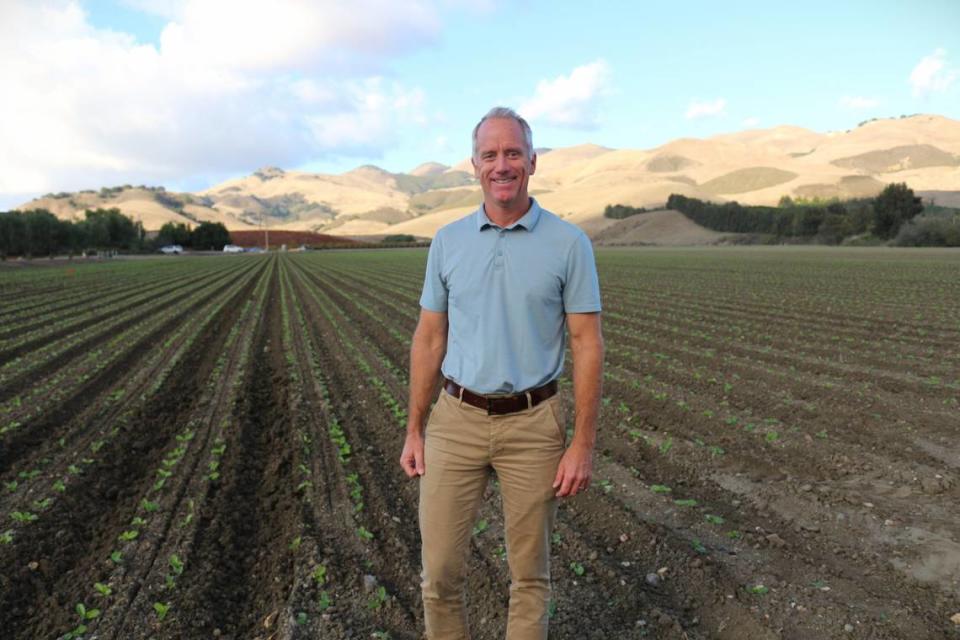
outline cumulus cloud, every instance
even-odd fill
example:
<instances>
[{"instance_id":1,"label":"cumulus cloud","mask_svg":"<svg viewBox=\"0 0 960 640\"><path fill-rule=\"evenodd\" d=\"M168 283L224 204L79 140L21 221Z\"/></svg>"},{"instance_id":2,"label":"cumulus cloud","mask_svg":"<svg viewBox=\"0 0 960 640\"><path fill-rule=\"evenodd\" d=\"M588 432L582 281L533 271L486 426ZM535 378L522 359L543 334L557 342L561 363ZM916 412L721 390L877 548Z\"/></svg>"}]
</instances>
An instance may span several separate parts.
<instances>
[{"instance_id":1,"label":"cumulus cloud","mask_svg":"<svg viewBox=\"0 0 960 640\"><path fill-rule=\"evenodd\" d=\"M760 125L761 121L758 117L751 116L744 119L742 124L746 127L754 128Z\"/></svg>"},{"instance_id":2,"label":"cumulus cloud","mask_svg":"<svg viewBox=\"0 0 960 640\"><path fill-rule=\"evenodd\" d=\"M931 93L944 91L954 82L960 73L957 69L949 68L946 59L946 52L943 48L939 48L931 54L925 57L915 66L910 75L909 80L914 97L926 96Z\"/></svg>"},{"instance_id":3,"label":"cumulus cloud","mask_svg":"<svg viewBox=\"0 0 960 640\"><path fill-rule=\"evenodd\" d=\"M608 64L603 59L574 68L569 75L562 75L550 80L541 80L537 85L534 95L520 104L519 112L530 120L540 121L557 126L586 129L593 128L599 125L598 105L603 96L609 94L611 72Z\"/></svg>"},{"instance_id":4,"label":"cumulus cloud","mask_svg":"<svg viewBox=\"0 0 960 640\"><path fill-rule=\"evenodd\" d=\"M701 101L695 100L691 101L687 109L686 114L686 119L696 119L706 117L723 116L727 102L724 98L718 98L711 101Z\"/></svg>"},{"instance_id":5,"label":"cumulus cloud","mask_svg":"<svg viewBox=\"0 0 960 640\"><path fill-rule=\"evenodd\" d=\"M879 105L879 102L875 99L859 96L843 96L839 102L842 107L852 110L858 110L871 109Z\"/></svg>"},{"instance_id":6,"label":"cumulus cloud","mask_svg":"<svg viewBox=\"0 0 960 640\"><path fill-rule=\"evenodd\" d=\"M128 182L184 182L202 176L219 177L265 164L294 167L328 155L379 154L392 142L400 125L425 123L425 97L419 88L383 80L388 59L433 41L439 32L438 14L422 1L357 0L349 4L275 0L269 4L212 0L127 0L132 5L168 18L157 46L139 44L131 35L94 28L77 0L51 0L45 3L5 0L0 11L0 61L0 79L5 98L0 101L0 134L5 150L0 156L0 194L68 190Z\"/></svg>"}]
</instances>

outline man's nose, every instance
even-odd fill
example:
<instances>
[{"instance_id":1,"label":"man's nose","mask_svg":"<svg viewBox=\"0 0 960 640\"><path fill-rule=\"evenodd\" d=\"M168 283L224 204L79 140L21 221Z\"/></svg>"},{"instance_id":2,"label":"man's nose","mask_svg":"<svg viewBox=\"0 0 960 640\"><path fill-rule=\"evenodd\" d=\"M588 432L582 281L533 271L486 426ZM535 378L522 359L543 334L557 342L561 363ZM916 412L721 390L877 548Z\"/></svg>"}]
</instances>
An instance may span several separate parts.
<instances>
[{"instance_id":1,"label":"man's nose","mask_svg":"<svg viewBox=\"0 0 960 640\"><path fill-rule=\"evenodd\" d=\"M495 165L495 170L499 172L505 171L509 169L509 164L505 154L498 154L496 158Z\"/></svg>"}]
</instances>

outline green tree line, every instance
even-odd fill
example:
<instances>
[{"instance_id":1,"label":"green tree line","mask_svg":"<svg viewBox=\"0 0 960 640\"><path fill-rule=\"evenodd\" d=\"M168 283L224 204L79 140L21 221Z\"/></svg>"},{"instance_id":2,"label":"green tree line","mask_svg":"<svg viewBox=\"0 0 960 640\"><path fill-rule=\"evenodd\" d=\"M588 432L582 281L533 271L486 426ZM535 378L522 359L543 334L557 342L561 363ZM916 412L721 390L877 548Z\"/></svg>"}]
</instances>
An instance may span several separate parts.
<instances>
[{"instance_id":1,"label":"green tree line","mask_svg":"<svg viewBox=\"0 0 960 640\"><path fill-rule=\"evenodd\" d=\"M11 256L37 257L64 254L72 255L90 251L150 252L165 244L179 244L200 249L220 249L230 241L229 233L221 223L202 223L192 230L184 225L166 224L156 238L149 239L141 223L125 215L115 208L107 209L85 210L83 219L78 221L62 220L46 209L0 212L0 258Z\"/></svg>"},{"instance_id":2,"label":"green tree line","mask_svg":"<svg viewBox=\"0 0 960 640\"><path fill-rule=\"evenodd\" d=\"M795 201L785 196L778 206L748 206L733 202L719 204L671 193L666 205L668 209L678 210L696 223L715 231L754 234L766 234L779 238L794 238L829 244L837 244L852 236L867 235L883 241L893 241L897 244L917 244L917 240L926 240L925 244L956 246L951 235L942 233L951 226L942 222L935 224L923 217L917 218L924 210L923 202L903 183L889 184L877 197L844 201Z\"/></svg>"}]
</instances>

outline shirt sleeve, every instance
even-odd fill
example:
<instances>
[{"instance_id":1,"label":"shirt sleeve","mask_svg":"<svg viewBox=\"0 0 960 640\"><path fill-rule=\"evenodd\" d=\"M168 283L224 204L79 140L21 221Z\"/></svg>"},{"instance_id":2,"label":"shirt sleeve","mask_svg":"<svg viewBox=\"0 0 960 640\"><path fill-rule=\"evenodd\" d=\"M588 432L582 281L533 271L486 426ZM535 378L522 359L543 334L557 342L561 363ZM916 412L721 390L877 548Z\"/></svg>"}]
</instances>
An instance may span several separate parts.
<instances>
[{"instance_id":1,"label":"shirt sleeve","mask_svg":"<svg viewBox=\"0 0 960 640\"><path fill-rule=\"evenodd\" d=\"M601 308L601 303L599 283L592 246L586 234L580 233L573 244L567 257L566 276L563 291L564 312L569 313L584 313L599 312Z\"/></svg>"},{"instance_id":2,"label":"shirt sleeve","mask_svg":"<svg viewBox=\"0 0 960 640\"><path fill-rule=\"evenodd\" d=\"M432 241L429 249L424 283L420 300L421 307L430 311L441 312L446 312L448 303L448 290L442 274L442 246L440 234L437 234Z\"/></svg>"}]
</instances>

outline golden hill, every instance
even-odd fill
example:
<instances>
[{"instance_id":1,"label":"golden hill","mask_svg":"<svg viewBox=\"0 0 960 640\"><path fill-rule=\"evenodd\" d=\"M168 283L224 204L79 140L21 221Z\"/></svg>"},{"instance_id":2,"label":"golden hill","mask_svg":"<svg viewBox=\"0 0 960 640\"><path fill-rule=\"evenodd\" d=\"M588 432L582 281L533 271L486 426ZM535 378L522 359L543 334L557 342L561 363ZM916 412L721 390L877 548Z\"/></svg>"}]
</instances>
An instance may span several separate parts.
<instances>
[{"instance_id":1,"label":"golden hill","mask_svg":"<svg viewBox=\"0 0 960 640\"><path fill-rule=\"evenodd\" d=\"M917 191L936 193L938 203L960 200L960 122L934 114L869 121L847 132L818 133L792 125L744 131L704 139L682 138L648 150L613 149L591 144L539 151L537 171L529 186L542 205L581 227L598 239L619 221L605 219L601 213L609 203L656 208L672 193L716 201L735 200L747 204L776 204L782 196L838 198L873 196L891 182L905 182ZM403 233L431 237L439 227L474 209L482 198L468 158L451 167L427 161L407 173L391 173L369 164L337 176L265 167L246 177L232 179L195 194L176 194L157 188L128 187L47 196L22 205L20 209L44 207L64 218L78 217L86 208L117 207L154 230L167 221L194 223L203 220L222 222L230 229L254 228L263 223L271 228L358 236ZM677 220L664 214L649 218L638 232L645 242Z\"/></svg>"}]
</instances>

